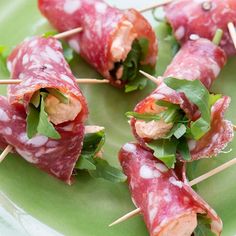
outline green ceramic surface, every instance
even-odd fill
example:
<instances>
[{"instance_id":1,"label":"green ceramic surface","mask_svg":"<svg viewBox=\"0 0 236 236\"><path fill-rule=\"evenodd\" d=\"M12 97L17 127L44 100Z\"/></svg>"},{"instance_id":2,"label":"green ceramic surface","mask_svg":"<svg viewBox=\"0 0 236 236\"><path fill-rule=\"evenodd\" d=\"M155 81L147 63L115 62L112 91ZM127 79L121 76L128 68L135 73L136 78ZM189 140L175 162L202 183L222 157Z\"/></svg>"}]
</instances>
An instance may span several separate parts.
<instances>
[{"instance_id":1,"label":"green ceramic surface","mask_svg":"<svg viewBox=\"0 0 236 236\"><path fill-rule=\"evenodd\" d=\"M17 235L21 236L33 235L106 236L148 236L147 231L140 215L112 228L108 228L108 224L118 217L134 208L126 184L114 184L103 180L93 179L86 174L82 173L77 176L76 183L72 186L68 186L40 171L16 155L9 155L0 166L0 235L7 236ZM124 114L133 108L135 104L148 94L155 87L150 83L144 91L127 94L108 85L89 85L81 86L89 104L90 113L88 124L96 124L106 127L107 137L105 148L105 157L112 164L118 166L117 154L119 149L125 142L133 140L130 129ZM51 29L48 23L39 13L36 0L0 0L0 43L11 46L19 43L26 37L43 33ZM213 177L198 185L198 192L222 217L224 224L223 236L236 236L236 183L235 179L236 165L226 171ZM226 116L236 124L236 95L235 91L236 85L235 77L236 71L236 58L232 58L222 72L212 91L226 94L232 97L231 106ZM229 154L220 154L217 158L210 160L203 160L198 163L193 175L196 177L236 156L236 140L228 146L227 150L234 149ZM165 30L159 26L158 34L159 38L159 48L158 75L161 75L171 60L172 54L168 42L164 41ZM81 59L77 57L72 64L72 68L76 76L85 77L100 77L97 73ZM139 8L148 4L143 0L132 1L110 0L110 3L123 8L132 6ZM1 86L0 90L1 94L6 94L6 87ZM152 21L154 28L156 24L148 13L147 17Z\"/></svg>"}]
</instances>

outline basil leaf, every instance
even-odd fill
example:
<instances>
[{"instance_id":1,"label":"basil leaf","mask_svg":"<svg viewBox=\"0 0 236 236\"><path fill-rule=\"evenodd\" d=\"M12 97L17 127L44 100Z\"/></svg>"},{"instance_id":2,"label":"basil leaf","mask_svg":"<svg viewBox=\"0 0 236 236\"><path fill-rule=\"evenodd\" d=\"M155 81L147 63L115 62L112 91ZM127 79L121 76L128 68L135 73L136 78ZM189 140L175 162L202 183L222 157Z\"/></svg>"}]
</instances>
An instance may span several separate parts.
<instances>
[{"instance_id":1,"label":"basil leaf","mask_svg":"<svg viewBox=\"0 0 236 236\"><path fill-rule=\"evenodd\" d=\"M191 156L190 152L186 138L181 138L179 141L177 148L177 150L184 160L189 161L192 159Z\"/></svg>"},{"instance_id":2,"label":"basil leaf","mask_svg":"<svg viewBox=\"0 0 236 236\"><path fill-rule=\"evenodd\" d=\"M31 104L29 104L29 108L26 123L27 121L27 125L26 129L28 138L30 139L36 135L37 133L37 129L39 121L39 112L37 108L35 108L35 106Z\"/></svg>"},{"instance_id":3,"label":"basil leaf","mask_svg":"<svg viewBox=\"0 0 236 236\"><path fill-rule=\"evenodd\" d=\"M174 78L166 78L164 81L168 87L172 88L173 89L178 92L184 93L187 98L193 103L197 105L201 113L201 118L194 122L191 122L191 128L192 134L195 140L199 140L205 133L209 131L210 127L210 115L209 100L210 98L208 90L205 87L199 80L190 81L186 80L181 80Z\"/></svg>"},{"instance_id":4,"label":"basil leaf","mask_svg":"<svg viewBox=\"0 0 236 236\"><path fill-rule=\"evenodd\" d=\"M211 231L211 219L207 218L207 216L205 215L201 215L199 213L197 218L198 220L198 225L194 231L194 236L215 236L216 234Z\"/></svg>"},{"instance_id":5,"label":"basil leaf","mask_svg":"<svg viewBox=\"0 0 236 236\"><path fill-rule=\"evenodd\" d=\"M160 115L151 114L149 113L145 113L141 114L136 112L126 112L125 114L128 118L132 118L133 117L137 119L139 119L145 121L157 121L161 119Z\"/></svg>"},{"instance_id":6,"label":"basil leaf","mask_svg":"<svg viewBox=\"0 0 236 236\"><path fill-rule=\"evenodd\" d=\"M46 88L46 89L50 94L54 96L61 102L65 104L69 104L69 100L68 96L67 96L63 93L58 90L59 89L50 88Z\"/></svg>"},{"instance_id":7,"label":"basil leaf","mask_svg":"<svg viewBox=\"0 0 236 236\"><path fill-rule=\"evenodd\" d=\"M41 95L43 94L41 93L40 109L39 116L39 120L37 128L38 133L47 137L54 139L60 139L61 137L59 133L56 130L53 125L49 120L48 115L45 111L45 105L44 101L45 95Z\"/></svg>"},{"instance_id":8,"label":"basil leaf","mask_svg":"<svg viewBox=\"0 0 236 236\"><path fill-rule=\"evenodd\" d=\"M108 162L105 160L99 158L95 158L95 162L96 170L90 170L89 173L92 177L97 178L101 178L105 179L114 183L121 182L125 182L127 178L123 173L122 171L114 167L110 166Z\"/></svg>"},{"instance_id":9,"label":"basil leaf","mask_svg":"<svg viewBox=\"0 0 236 236\"><path fill-rule=\"evenodd\" d=\"M10 48L6 46L1 46L0 44L0 69L7 78L8 76L9 78L10 74L7 68L7 59L10 53L11 53L11 49Z\"/></svg>"},{"instance_id":10,"label":"basil leaf","mask_svg":"<svg viewBox=\"0 0 236 236\"><path fill-rule=\"evenodd\" d=\"M210 94L209 103L209 104L211 108L221 97L222 99L222 95L220 94Z\"/></svg>"},{"instance_id":11,"label":"basil leaf","mask_svg":"<svg viewBox=\"0 0 236 236\"><path fill-rule=\"evenodd\" d=\"M174 167L176 160L176 153L178 142L176 139L173 138L169 140L165 139L156 140L145 144L154 151L154 156L158 159L162 161L168 168L174 168Z\"/></svg>"}]
</instances>

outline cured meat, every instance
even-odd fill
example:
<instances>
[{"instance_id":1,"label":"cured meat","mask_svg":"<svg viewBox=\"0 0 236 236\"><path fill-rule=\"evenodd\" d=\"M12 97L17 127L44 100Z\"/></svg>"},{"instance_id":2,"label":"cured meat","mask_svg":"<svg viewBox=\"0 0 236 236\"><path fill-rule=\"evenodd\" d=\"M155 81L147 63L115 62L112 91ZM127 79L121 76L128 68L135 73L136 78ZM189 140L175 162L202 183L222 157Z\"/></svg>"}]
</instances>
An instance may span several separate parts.
<instances>
[{"instance_id":1,"label":"cured meat","mask_svg":"<svg viewBox=\"0 0 236 236\"><path fill-rule=\"evenodd\" d=\"M77 35L76 35L67 39L71 47L78 53L91 65L106 78L110 80L113 85L118 87L122 87L128 82L129 78L125 81L121 79L123 72L123 67L116 71L116 75L113 75L117 63L118 64L124 62L132 48L132 44L135 39L147 39L149 43L146 56L142 59L141 64L155 66L157 54L157 43L155 34L153 31L151 26L148 22L140 13L133 9L125 10L124 11L110 6L102 0L73 0L39 0L38 2L39 8L41 12L58 31L63 32L78 27L82 27L83 31Z\"/></svg>"},{"instance_id":2,"label":"cured meat","mask_svg":"<svg viewBox=\"0 0 236 236\"><path fill-rule=\"evenodd\" d=\"M166 101L170 103L179 105L190 121L196 121L200 116L198 108L188 100L184 94L178 93L170 88L163 82L164 78L173 77L179 79L192 80L199 80L209 89L226 62L226 57L224 52L210 41L206 39L199 39L195 41L189 41L182 47L169 66L164 74L164 76L159 78L159 86L154 92L138 104L135 108L135 112L142 114L146 113L155 114L162 111L160 107L155 103L158 101ZM224 97L214 104L211 110L211 127L210 131L197 141L190 139L189 143L192 159L215 156L233 139L233 129L232 124L228 121L224 120L223 115L230 102L230 98ZM149 123L133 118L131 120L131 125L134 135L143 146L146 147L146 143L154 139L159 139L169 132L173 125L167 124L162 121L157 122L153 121Z\"/></svg>"},{"instance_id":3,"label":"cured meat","mask_svg":"<svg viewBox=\"0 0 236 236\"><path fill-rule=\"evenodd\" d=\"M230 21L236 24L236 2L233 0L213 0L209 1L201 0L196 1L186 0L179 0L167 5L164 8L167 20L171 25L173 29L174 34L177 40L182 44L189 40L190 36L193 34L212 40L214 36L217 29L221 29L224 31L224 35L220 45L228 55L235 55L235 49L227 27L227 25Z\"/></svg>"},{"instance_id":4,"label":"cured meat","mask_svg":"<svg viewBox=\"0 0 236 236\"><path fill-rule=\"evenodd\" d=\"M197 225L197 214L201 214L210 219L210 226L215 235L220 235L222 228L222 222L213 209L199 196L192 190L187 181L185 176L184 167L181 171L180 177L176 174L179 174L179 169L177 171L166 168L165 165L153 157L152 153L144 149L137 144L127 143L122 148L119 154L119 159L124 172L127 176L130 190L134 204L141 209L141 213L151 236L176 235L191 235L196 227Z\"/></svg>"},{"instance_id":5,"label":"cured meat","mask_svg":"<svg viewBox=\"0 0 236 236\"><path fill-rule=\"evenodd\" d=\"M5 142L13 147L15 152L22 156L27 161L38 167L44 171L69 184L72 184L72 174L76 163L79 157L82 148L84 135L84 125L80 123L70 122L69 124L61 125L56 127L62 138L58 140L54 140L44 136L38 135L31 139L28 139L26 132L26 116L24 107L22 105L12 106L4 96L0 96L0 121L1 139L5 140Z\"/></svg>"},{"instance_id":6,"label":"cured meat","mask_svg":"<svg viewBox=\"0 0 236 236\"><path fill-rule=\"evenodd\" d=\"M75 104L80 107L80 112L76 116L74 120L79 123L83 122L87 119L88 111L86 101L80 90L72 73L67 63L64 58L61 43L53 38L34 37L26 40L15 48L9 57L7 63L12 79L19 79L23 81L19 84L11 85L8 86L8 97L11 104L16 104L23 103L28 112L28 106L32 97L35 92L45 88L50 88L57 89L69 97L71 106Z\"/></svg>"}]
</instances>

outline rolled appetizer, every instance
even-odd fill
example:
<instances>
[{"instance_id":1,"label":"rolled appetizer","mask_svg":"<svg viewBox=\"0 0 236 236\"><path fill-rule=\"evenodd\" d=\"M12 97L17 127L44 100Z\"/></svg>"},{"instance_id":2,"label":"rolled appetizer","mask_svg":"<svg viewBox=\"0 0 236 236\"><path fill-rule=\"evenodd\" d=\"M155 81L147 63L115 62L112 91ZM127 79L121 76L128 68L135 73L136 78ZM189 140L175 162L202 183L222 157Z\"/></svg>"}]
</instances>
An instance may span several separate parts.
<instances>
[{"instance_id":1,"label":"rolled appetizer","mask_svg":"<svg viewBox=\"0 0 236 236\"><path fill-rule=\"evenodd\" d=\"M72 127L85 122L88 115L88 110L85 98L82 94L70 69L68 64L64 58L61 43L54 38L34 37L33 38L26 40L14 49L8 58L7 65L12 79L21 79L21 84L8 85L8 97L11 105L23 104L26 110L27 116L27 134L30 139L37 134L40 134L55 139L59 139L61 138L60 134L56 131L56 127L67 123L67 125Z\"/></svg>"},{"instance_id":2,"label":"rolled appetizer","mask_svg":"<svg viewBox=\"0 0 236 236\"><path fill-rule=\"evenodd\" d=\"M127 114L131 119L131 125L134 135L144 147L148 147L154 151L154 155L163 161L169 167L173 167L177 156L186 161L196 160L200 158L216 156L233 138L233 128L232 123L224 119L224 113L230 102L230 98L225 96L210 94L208 90L226 62L226 56L222 49L217 46L207 39L200 39L188 42L182 47L169 66L163 76L158 79L159 85L155 91L135 107L134 112L128 112Z\"/></svg>"},{"instance_id":3,"label":"rolled appetizer","mask_svg":"<svg viewBox=\"0 0 236 236\"><path fill-rule=\"evenodd\" d=\"M127 92L138 89L142 89L145 85L146 81L138 76L138 72L141 67L145 70L150 67L155 67L157 56L157 42L155 34L147 20L137 11L133 9L125 10L121 10L110 6L102 0L76 0L72 1L68 0L39 0L38 5L41 12L58 31L63 32L78 27L82 27L83 31L72 37L68 38L69 45L78 53L105 78L110 80L111 84L117 87L121 88L125 86Z\"/></svg>"},{"instance_id":4,"label":"rolled appetizer","mask_svg":"<svg viewBox=\"0 0 236 236\"><path fill-rule=\"evenodd\" d=\"M222 222L214 210L195 192L191 189L185 176L185 170L184 168L180 171L169 169L161 162L156 159L151 152L144 149L139 144L127 143L122 148L119 154L119 159L125 174L127 175L129 187L134 204L141 209L141 214L142 214L150 236L172 236L211 235L220 236L222 229ZM182 172L181 175L177 173Z\"/></svg>"},{"instance_id":5,"label":"rolled appetizer","mask_svg":"<svg viewBox=\"0 0 236 236\"><path fill-rule=\"evenodd\" d=\"M236 51L229 33L227 25L230 21L236 24L236 4L235 0L212 0L208 1L202 0L197 1L187 0L178 0L168 4L164 8L167 21L171 26L174 34L177 40L182 44L189 40L191 35L198 36L203 38L212 39L217 29L221 28L224 32L223 40L221 41L220 45L226 53L228 55L235 55Z\"/></svg>"}]
</instances>

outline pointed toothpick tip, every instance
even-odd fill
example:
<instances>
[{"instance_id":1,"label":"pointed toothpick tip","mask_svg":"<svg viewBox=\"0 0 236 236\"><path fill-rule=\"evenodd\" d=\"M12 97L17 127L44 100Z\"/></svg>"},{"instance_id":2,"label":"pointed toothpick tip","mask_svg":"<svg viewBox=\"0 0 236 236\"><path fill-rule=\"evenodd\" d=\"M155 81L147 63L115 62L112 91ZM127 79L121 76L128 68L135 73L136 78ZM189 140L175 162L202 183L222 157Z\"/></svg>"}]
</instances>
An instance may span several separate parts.
<instances>
[{"instance_id":1,"label":"pointed toothpick tip","mask_svg":"<svg viewBox=\"0 0 236 236\"><path fill-rule=\"evenodd\" d=\"M82 27L79 27L77 28L63 32L53 36L54 38L59 40L60 39L61 39L72 36L76 34L81 32L83 30Z\"/></svg>"},{"instance_id":2,"label":"pointed toothpick tip","mask_svg":"<svg viewBox=\"0 0 236 236\"><path fill-rule=\"evenodd\" d=\"M231 22L229 22L228 25L228 29L230 33L230 35L232 39L235 49L236 49L236 30L234 24Z\"/></svg>"},{"instance_id":3,"label":"pointed toothpick tip","mask_svg":"<svg viewBox=\"0 0 236 236\"><path fill-rule=\"evenodd\" d=\"M139 70L140 73L150 80L156 84L158 84L158 82L157 78L156 78L153 76L141 70Z\"/></svg>"},{"instance_id":4,"label":"pointed toothpick tip","mask_svg":"<svg viewBox=\"0 0 236 236\"><path fill-rule=\"evenodd\" d=\"M0 157L0 163L6 158L8 154L12 151L13 147L9 145L8 145L1 154Z\"/></svg>"},{"instance_id":5,"label":"pointed toothpick tip","mask_svg":"<svg viewBox=\"0 0 236 236\"><path fill-rule=\"evenodd\" d=\"M234 124L233 127L234 131L236 131L236 126Z\"/></svg>"}]
</instances>

